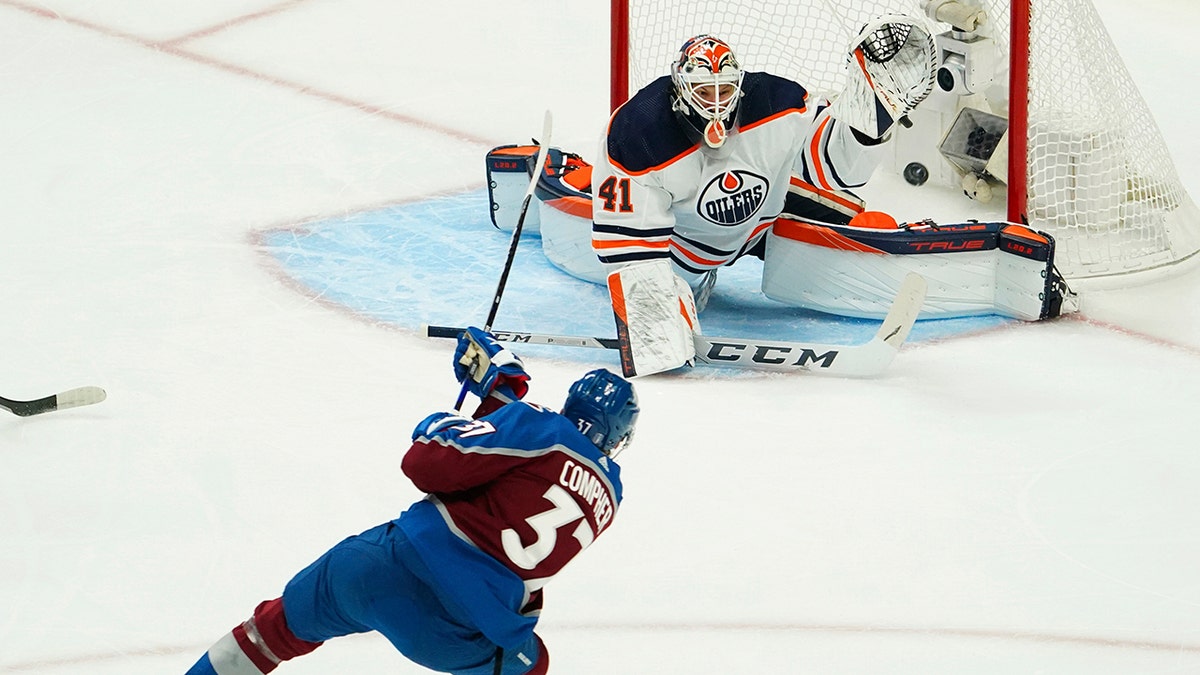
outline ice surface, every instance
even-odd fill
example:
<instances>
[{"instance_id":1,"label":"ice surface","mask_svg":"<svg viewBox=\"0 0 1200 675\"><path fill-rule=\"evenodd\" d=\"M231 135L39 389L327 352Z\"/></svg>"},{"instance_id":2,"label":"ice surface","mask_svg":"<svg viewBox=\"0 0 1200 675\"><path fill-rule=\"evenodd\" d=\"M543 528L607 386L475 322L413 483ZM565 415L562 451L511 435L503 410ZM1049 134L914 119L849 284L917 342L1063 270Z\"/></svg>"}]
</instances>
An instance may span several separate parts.
<instances>
[{"instance_id":1,"label":"ice surface","mask_svg":"<svg viewBox=\"0 0 1200 675\"><path fill-rule=\"evenodd\" d=\"M547 108L554 110L556 142L588 153L606 118L607 11L603 4L534 1L441 3L340 2L0 0L0 194L4 397L33 398L83 385L104 386L107 402L26 419L0 417L0 673L181 674L207 646L330 544L393 516L420 496L398 470L411 426L430 411L451 407L458 391L448 368L450 344L418 338L379 279L389 270L408 279L429 267L339 240L358 307L319 278L301 281L281 260L278 238L309 233L313 224L451 204L479 195L486 149L535 135ZM1191 416L1200 392L1200 283L1191 272L1157 284L1087 293L1083 318L994 328L969 337L917 339L881 379L862 381L702 371L639 381L645 412L635 445L622 456L627 497L615 528L551 584L541 628L559 673L921 673L1192 673L1200 671L1200 466ZM1178 0L1096 1L1160 124L1192 196L1200 194L1200 150L1189 87L1195 43L1163 35L1164 27L1197 25L1200 5ZM376 636L335 640L280 673L421 673ZM451 318L485 315L498 271L477 258L457 289L424 288L423 311L455 310ZM556 405L572 380L605 353L534 353L531 399ZM875 194L902 217L942 216L927 195L881 181ZM502 305L509 320L545 320L544 312ZM463 232L458 251L485 251L493 242ZM555 291L514 286L514 298Z\"/></svg>"}]
</instances>

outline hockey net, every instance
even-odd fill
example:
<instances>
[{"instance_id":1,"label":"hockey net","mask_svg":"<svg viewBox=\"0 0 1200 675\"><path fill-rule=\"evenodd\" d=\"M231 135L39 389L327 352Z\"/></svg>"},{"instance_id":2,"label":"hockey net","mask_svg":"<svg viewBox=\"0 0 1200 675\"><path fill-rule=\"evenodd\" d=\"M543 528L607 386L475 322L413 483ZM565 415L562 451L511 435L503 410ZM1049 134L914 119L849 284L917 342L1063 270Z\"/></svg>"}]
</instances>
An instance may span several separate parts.
<instances>
[{"instance_id":1,"label":"hockey net","mask_svg":"<svg viewBox=\"0 0 1200 675\"><path fill-rule=\"evenodd\" d=\"M1200 211L1183 187L1156 124L1090 0L974 0L988 18L974 32L955 31L949 24L930 20L944 55L956 54L956 39L966 46L967 69L989 70L988 84L970 92L935 87L934 95L915 113L913 130L897 130L896 157L888 167L899 172L916 160L949 187L967 177L985 179L1008 199L1008 218L1051 233L1058 243L1057 265L1067 278L1109 277L1164 267L1184 260L1200 250ZM666 72L673 55L686 38L699 33L715 34L731 44L746 69L767 71L794 79L818 95L832 97L842 90L847 41L864 22L885 13L927 16L921 0L613 0L613 104ZM947 148L951 138L962 131L963 109L987 123L966 124L973 139L993 135L994 161L984 167L985 154L969 147ZM991 42L992 50L975 53L977 64L969 62L979 37ZM1009 168L996 168L1010 156L1026 158ZM1014 12L1009 2L1025 3Z\"/></svg>"}]
</instances>

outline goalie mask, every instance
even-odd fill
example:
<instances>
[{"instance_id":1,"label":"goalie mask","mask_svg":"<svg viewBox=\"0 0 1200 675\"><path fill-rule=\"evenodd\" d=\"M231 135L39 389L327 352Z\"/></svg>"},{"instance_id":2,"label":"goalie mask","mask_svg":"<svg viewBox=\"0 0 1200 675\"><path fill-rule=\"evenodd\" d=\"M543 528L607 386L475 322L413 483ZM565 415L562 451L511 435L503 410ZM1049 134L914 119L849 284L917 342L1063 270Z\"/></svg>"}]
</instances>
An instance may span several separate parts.
<instances>
[{"instance_id":1,"label":"goalie mask","mask_svg":"<svg viewBox=\"0 0 1200 675\"><path fill-rule=\"evenodd\" d=\"M636 394L631 383L606 369L598 369L589 372L571 386L561 414L567 418L605 455L614 457L630 442L640 410Z\"/></svg>"},{"instance_id":2,"label":"goalie mask","mask_svg":"<svg viewBox=\"0 0 1200 675\"><path fill-rule=\"evenodd\" d=\"M710 148L720 148L735 125L738 102L742 94L743 71L732 50L723 40L707 35L699 35L688 40L684 43L672 68L671 76L674 87L673 107L689 130L698 134Z\"/></svg>"}]
</instances>

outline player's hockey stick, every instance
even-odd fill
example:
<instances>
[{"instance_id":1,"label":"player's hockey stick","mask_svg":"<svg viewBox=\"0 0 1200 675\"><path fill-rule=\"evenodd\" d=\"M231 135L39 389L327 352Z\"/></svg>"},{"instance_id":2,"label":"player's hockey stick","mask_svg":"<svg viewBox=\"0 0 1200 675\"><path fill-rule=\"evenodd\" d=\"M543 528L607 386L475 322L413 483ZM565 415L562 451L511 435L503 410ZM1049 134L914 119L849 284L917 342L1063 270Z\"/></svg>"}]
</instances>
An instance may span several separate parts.
<instances>
[{"instance_id":1,"label":"player's hockey stick","mask_svg":"<svg viewBox=\"0 0 1200 675\"><path fill-rule=\"evenodd\" d=\"M104 401L107 393L102 389L94 386L86 386L65 391L54 395L32 400L16 400L0 397L0 406L13 414L24 417L31 416L51 411L94 404Z\"/></svg>"},{"instance_id":2,"label":"player's hockey stick","mask_svg":"<svg viewBox=\"0 0 1200 675\"><path fill-rule=\"evenodd\" d=\"M859 345L839 345L750 339L695 336L696 360L700 363L775 371L793 372L798 370L845 377L867 377L880 374L888 367L911 331L922 306L927 286L923 277L912 272L906 277L889 311L875 335L869 342ZM611 349L619 349L617 338L556 335L509 331L492 331L498 340L519 343ZM424 327L425 336L433 338L457 338L464 328L428 325Z\"/></svg>"},{"instance_id":3,"label":"player's hockey stick","mask_svg":"<svg viewBox=\"0 0 1200 675\"><path fill-rule=\"evenodd\" d=\"M552 127L552 115L548 109L545 113L542 136L537 141L539 147L538 156L533 173L524 196L517 221L512 235L504 265L484 328L485 331L490 331L497 314L499 306L514 259L527 213L534 195L535 190L548 158ZM461 410L467 394L470 375L464 382L455 405L455 410ZM460 330L454 337L456 339L464 331Z\"/></svg>"}]
</instances>

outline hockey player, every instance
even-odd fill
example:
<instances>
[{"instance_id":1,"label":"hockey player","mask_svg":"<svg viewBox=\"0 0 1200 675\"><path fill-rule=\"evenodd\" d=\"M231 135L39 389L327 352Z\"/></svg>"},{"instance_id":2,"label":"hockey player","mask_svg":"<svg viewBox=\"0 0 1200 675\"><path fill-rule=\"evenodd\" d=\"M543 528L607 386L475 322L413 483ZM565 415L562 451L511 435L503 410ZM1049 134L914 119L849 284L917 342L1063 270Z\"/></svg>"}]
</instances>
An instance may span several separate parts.
<instances>
[{"instance_id":1,"label":"hockey player","mask_svg":"<svg viewBox=\"0 0 1200 675\"><path fill-rule=\"evenodd\" d=\"M669 72L640 90L612 115L591 175L592 227L588 234L594 259L569 260L555 252L565 247L555 240L544 242L551 260L573 274L603 283L608 274L624 265L651 260L670 260L674 271L695 290L715 279L715 271L745 255L763 256L766 234L785 208L821 221L846 223L864 208L861 201L847 190L865 184L877 166L893 125L931 92L936 61L931 36L915 24L887 23L860 37L857 55L890 51L886 83L869 79L862 68L836 104L812 99L802 85L770 73L744 71L730 46L716 36L700 35L685 41ZM543 238L571 236L543 226Z\"/></svg>"},{"instance_id":2,"label":"hockey player","mask_svg":"<svg viewBox=\"0 0 1200 675\"><path fill-rule=\"evenodd\" d=\"M611 118L602 152L593 171L593 245L600 261L609 266L669 257L677 273L694 288L715 270L746 254L761 256L766 233L783 210L790 188L827 196L829 210L851 216L862 208L852 197L835 193L865 184L877 166L886 128L871 136L838 119L830 107L811 100L801 85L768 73L743 71L729 46L713 36L697 36L683 46L668 77L662 77L640 91Z\"/></svg>"},{"instance_id":3,"label":"hockey player","mask_svg":"<svg viewBox=\"0 0 1200 675\"><path fill-rule=\"evenodd\" d=\"M931 93L936 78L937 50L924 21L890 14L865 25L850 43L847 86L832 102L814 99L800 84L768 73L744 71L730 46L715 36L700 35L685 41L669 72L640 90L611 117L594 167L571 155L539 179L540 227L544 252L552 263L572 275L610 286L626 374L655 372L683 365L692 358L690 335L701 331L696 312L703 309L720 268L748 255L764 259L762 293L785 304L844 316L883 318L905 277L914 271L929 280L922 318L999 314L1031 321L1058 315L1065 289L1053 268L1053 239L1013 223L899 224L887 214L869 211L851 190L866 183L878 165L896 126ZM579 217L582 203L590 204L590 224Z\"/></svg>"},{"instance_id":4,"label":"hockey player","mask_svg":"<svg viewBox=\"0 0 1200 675\"><path fill-rule=\"evenodd\" d=\"M447 411L431 414L415 426L412 445L402 460L403 471L427 496L395 519L338 543L287 583L281 597L259 604L251 617L216 642L189 671L187 675L258 675L273 671L281 662L314 651L325 639L378 630L407 658L432 670L463 675L544 674L549 666L548 650L534 631L542 605L543 586L611 524L622 495L619 466L612 460L631 438L640 409L632 384L603 369L591 371L571 386L561 413L522 401L529 380L521 360L481 329L469 328L459 341L454 360L455 375L482 400L473 420Z\"/></svg>"}]
</instances>

